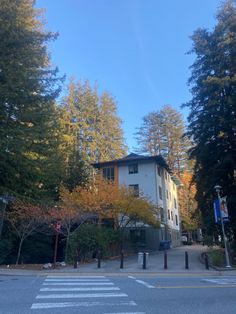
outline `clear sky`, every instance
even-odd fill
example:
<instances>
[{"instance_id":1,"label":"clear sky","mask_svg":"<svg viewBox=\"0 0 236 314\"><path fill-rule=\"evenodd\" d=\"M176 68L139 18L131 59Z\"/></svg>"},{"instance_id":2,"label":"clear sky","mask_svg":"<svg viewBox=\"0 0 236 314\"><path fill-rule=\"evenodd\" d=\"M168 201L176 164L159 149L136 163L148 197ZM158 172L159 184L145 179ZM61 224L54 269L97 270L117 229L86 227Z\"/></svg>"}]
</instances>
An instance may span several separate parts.
<instances>
[{"instance_id":1,"label":"clear sky","mask_svg":"<svg viewBox=\"0 0 236 314\"><path fill-rule=\"evenodd\" d=\"M180 106L192 97L186 82L190 76L189 66L194 62L194 55L186 55L192 44L190 37L198 27L211 29L216 23L215 17L217 10L221 4L222 0L36 0L36 6L46 9L45 15L47 22L47 29L59 32L59 38L50 46L51 56L53 64L58 66L61 74L66 74L67 79L72 76L78 79L88 79L93 86L97 82L100 91L108 90L114 97L118 105L118 113L122 120L125 137L130 151L137 145L133 135L142 122L142 117L152 111L158 110L165 104L170 104L180 111ZM183 111L185 118L188 112Z\"/></svg>"}]
</instances>

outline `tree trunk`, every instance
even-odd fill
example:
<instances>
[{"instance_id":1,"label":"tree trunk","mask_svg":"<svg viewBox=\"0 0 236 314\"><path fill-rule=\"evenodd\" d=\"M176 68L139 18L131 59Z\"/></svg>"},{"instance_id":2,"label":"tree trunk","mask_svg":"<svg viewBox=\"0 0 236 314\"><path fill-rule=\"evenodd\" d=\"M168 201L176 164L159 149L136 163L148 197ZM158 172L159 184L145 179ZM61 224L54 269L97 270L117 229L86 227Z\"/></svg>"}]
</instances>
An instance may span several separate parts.
<instances>
[{"instance_id":1,"label":"tree trunk","mask_svg":"<svg viewBox=\"0 0 236 314\"><path fill-rule=\"evenodd\" d=\"M19 263L20 256L23 242L24 241L22 237L20 240L20 241L18 249L18 252L16 261L16 265L20 264Z\"/></svg>"},{"instance_id":2,"label":"tree trunk","mask_svg":"<svg viewBox=\"0 0 236 314\"><path fill-rule=\"evenodd\" d=\"M65 260L67 263L68 255L69 242L70 238L70 234L69 232L66 239L65 254Z\"/></svg>"}]
</instances>

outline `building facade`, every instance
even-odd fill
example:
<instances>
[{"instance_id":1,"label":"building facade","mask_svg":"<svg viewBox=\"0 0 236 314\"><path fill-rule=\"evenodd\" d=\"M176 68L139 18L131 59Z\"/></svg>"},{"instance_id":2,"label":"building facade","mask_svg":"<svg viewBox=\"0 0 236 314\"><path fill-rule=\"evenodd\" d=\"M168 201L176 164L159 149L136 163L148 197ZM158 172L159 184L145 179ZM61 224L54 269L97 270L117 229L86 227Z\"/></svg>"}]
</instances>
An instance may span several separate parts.
<instances>
[{"instance_id":1,"label":"building facade","mask_svg":"<svg viewBox=\"0 0 236 314\"><path fill-rule=\"evenodd\" d=\"M144 156L135 154L131 154L123 158L111 161L93 164L93 166L101 172L106 179L115 181L120 185L125 185L134 191L135 196L143 195L160 208L159 220L161 221L160 229L158 230L148 226L137 228L130 228L129 233L130 240L134 239L138 240L139 244L150 249L158 249L160 241L167 240L171 241L172 246L176 246L180 245L180 224L177 193L177 181L172 175L164 159L160 156Z\"/></svg>"}]
</instances>

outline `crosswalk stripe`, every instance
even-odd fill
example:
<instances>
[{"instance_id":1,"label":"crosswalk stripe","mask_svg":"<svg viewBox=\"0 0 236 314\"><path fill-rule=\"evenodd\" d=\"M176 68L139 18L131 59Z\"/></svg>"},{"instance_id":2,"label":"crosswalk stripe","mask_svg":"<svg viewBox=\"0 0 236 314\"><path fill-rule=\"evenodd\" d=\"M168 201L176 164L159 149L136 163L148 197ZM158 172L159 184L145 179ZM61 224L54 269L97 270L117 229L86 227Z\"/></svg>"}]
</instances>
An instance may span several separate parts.
<instances>
[{"instance_id":1,"label":"crosswalk stripe","mask_svg":"<svg viewBox=\"0 0 236 314\"><path fill-rule=\"evenodd\" d=\"M85 294L56 294L42 295L38 295L37 294L36 299L46 299L71 298L99 298L118 297L128 297L128 295L124 293L87 293Z\"/></svg>"},{"instance_id":2,"label":"crosswalk stripe","mask_svg":"<svg viewBox=\"0 0 236 314\"><path fill-rule=\"evenodd\" d=\"M52 275L48 275L47 278L50 279L65 279L69 278L74 279L72 278L77 279L94 279L99 278L97 279L104 278L106 277L104 276L83 276L85 275L81 276L75 275L76 276L64 275L60 276Z\"/></svg>"},{"instance_id":3,"label":"crosswalk stripe","mask_svg":"<svg viewBox=\"0 0 236 314\"><path fill-rule=\"evenodd\" d=\"M230 278L221 278L217 279L202 279L202 281L211 282L209 283L214 283L222 285L228 285L235 284L236 286L236 279Z\"/></svg>"},{"instance_id":4,"label":"crosswalk stripe","mask_svg":"<svg viewBox=\"0 0 236 314\"><path fill-rule=\"evenodd\" d=\"M105 314L147 314L144 312L113 312L111 313L102 313Z\"/></svg>"},{"instance_id":5,"label":"crosswalk stripe","mask_svg":"<svg viewBox=\"0 0 236 314\"><path fill-rule=\"evenodd\" d=\"M109 291L120 290L120 288L116 287L98 287L80 288L82 287L78 288L77 287L75 288L41 288L40 290L41 292L56 291Z\"/></svg>"},{"instance_id":6,"label":"crosswalk stripe","mask_svg":"<svg viewBox=\"0 0 236 314\"><path fill-rule=\"evenodd\" d=\"M102 306L134 306L138 305L133 301L129 301L125 302L120 301L118 302L70 302L50 303L36 303L32 304L31 309L46 309L72 307L83 307Z\"/></svg>"},{"instance_id":7,"label":"crosswalk stripe","mask_svg":"<svg viewBox=\"0 0 236 314\"><path fill-rule=\"evenodd\" d=\"M92 282L94 283L88 282L57 282L44 282L43 285L46 286L77 286L103 286L114 285L114 283L110 282Z\"/></svg>"},{"instance_id":8,"label":"crosswalk stripe","mask_svg":"<svg viewBox=\"0 0 236 314\"><path fill-rule=\"evenodd\" d=\"M106 282L110 280L108 279L84 279L78 278L80 279L45 279L46 282Z\"/></svg>"}]
</instances>

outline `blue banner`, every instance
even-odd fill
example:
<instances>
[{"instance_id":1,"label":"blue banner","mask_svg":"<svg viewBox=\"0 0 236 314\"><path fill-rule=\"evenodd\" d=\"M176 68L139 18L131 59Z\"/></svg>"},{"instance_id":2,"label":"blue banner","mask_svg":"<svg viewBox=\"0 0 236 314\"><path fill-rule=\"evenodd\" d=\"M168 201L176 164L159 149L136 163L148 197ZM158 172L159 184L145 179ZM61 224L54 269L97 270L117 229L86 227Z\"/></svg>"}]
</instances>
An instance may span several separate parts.
<instances>
[{"instance_id":1,"label":"blue banner","mask_svg":"<svg viewBox=\"0 0 236 314\"><path fill-rule=\"evenodd\" d=\"M221 216L224 223L225 222L229 221L228 212L227 208L226 197L221 197L223 198L214 200L213 204L214 208L215 223L221 223Z\"/></svg>"},{"instance_id":2,"label":"blue banner","mask_svg":"<svg viewBox=\"0 0 236 314\"><path fill-rule=\"evenodd\" d=\"M219 199L215 199L213 203L214 209L215 223L221 223L221 216L220 207L220 203Z\"/></svg>"}]
</instances>

